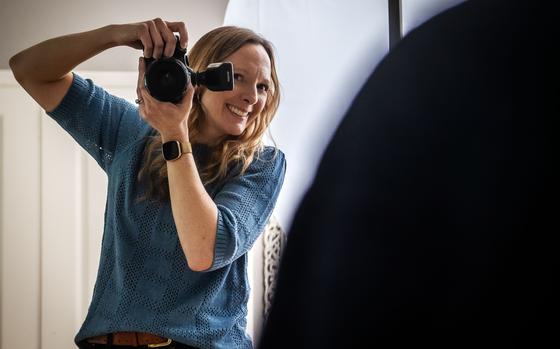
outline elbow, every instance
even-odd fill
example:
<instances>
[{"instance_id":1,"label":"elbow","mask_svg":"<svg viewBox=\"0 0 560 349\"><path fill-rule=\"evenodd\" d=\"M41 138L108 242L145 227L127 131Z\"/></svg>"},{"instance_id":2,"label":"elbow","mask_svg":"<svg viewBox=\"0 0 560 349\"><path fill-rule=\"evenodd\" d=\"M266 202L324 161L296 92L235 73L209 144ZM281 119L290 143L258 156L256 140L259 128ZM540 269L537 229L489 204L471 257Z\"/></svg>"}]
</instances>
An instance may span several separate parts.
<instances>
[{"instance_id":1,"label":"elbow","mask_svg":"<svg viewBox=\"0 0 560 349\"><path fill-rule=\"evenodd\" d=\"M183 252L186 259L187 264L190 270L197 272L201 272L206 271L212 267L214 260L214 242L210 243L205 238L201 241L191 241L190 245L189 242L183 246Z\"/></svg>"},{"instance_id":2,"label":"elbow","mask_svg":"<svg viewBox=\"0 0 560 349\"><path fill-rule=\"evenodd\" d=\"M21 66L19 54L16 54L9 59L9 66L15 79L21 84L22 84L23 80L23 75L21 71Z\"/></svg>"},{"instance_id":3,"label":"elbow","mask_svg":"<svg viewBox=\"0 0 560 349\"><path fill-rule=\"evenodd\" d=\"M17 55L13 56L9 59L9 66L15 78L19 81L18 75L19 77L18 70L18 62Z\"/></svg>"},{"instance_id":4,"label":"elbow","mask_svg":"<svg viewBox=\"0 0 560 349\"><path fill-rule=\"evenodd\" d=\"M207 271L213 267L215 255L216 233L216 228L208 230L207 227L201 227L201 229L195 229L194 227L190 229L180 229L184 225L179 225L177 229L181 246L189 269L195 272L202 272Z\"/></svg>"},{"instance_id":5,"label":"elbow","mask_svg":"<svg viewBox=\"0 0 560 349\"><path fill-rule=\"evenodd\" d=\"M187 256L187 262L189 269L195 272L202 272L206 271L211 268L213 262L213 258L188 258Z\"/></svg>"}]
</instances>

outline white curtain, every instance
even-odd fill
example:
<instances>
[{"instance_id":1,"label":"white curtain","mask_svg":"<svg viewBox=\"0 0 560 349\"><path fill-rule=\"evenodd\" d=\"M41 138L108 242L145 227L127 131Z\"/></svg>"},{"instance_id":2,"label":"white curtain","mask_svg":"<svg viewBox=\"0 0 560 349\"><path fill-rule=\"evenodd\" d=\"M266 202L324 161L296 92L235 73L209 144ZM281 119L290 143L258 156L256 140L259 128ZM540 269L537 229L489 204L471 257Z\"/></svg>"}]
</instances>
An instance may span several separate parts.
<instances>
[{"instance_id":1,"label":"white curtain","mask_svg":"<svg viewBox=\"0 0 560 349\"><path fill-rule=\"evenodd\" d=\"M226 11L224 24L248 27L261 34L273 43L276 49L278 72L281 84L282 101L279 111L271 126L272 135L280 149L285 152L287 159L287 171L284 186L278 200L275 213L281 225L287 230L300 200L314 177L315 170L324 149L353 98L373 69L389 49L388 28L388 0L284 0L280 1L260 0L230 0Z\"/></svg>"}]
</instances>

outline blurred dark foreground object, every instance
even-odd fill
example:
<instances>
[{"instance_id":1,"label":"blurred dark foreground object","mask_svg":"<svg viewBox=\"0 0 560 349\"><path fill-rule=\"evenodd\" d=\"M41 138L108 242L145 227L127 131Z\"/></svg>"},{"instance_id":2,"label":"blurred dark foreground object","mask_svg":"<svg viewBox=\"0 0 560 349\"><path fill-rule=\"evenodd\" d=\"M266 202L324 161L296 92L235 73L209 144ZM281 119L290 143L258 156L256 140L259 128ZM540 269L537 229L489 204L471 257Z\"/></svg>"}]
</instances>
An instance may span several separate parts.
<instances>
[{"instance_id":1,"label":"blurred dark foreground object","mask_svg":"<svg viewBox=\"0 0 560 349\"><path fill-rule=\"evenodd\" d=\"M316 176L295 217L283 258L273 305L258 348L372 348L383 343L455 347L486 344L515 345L558 342L558 241L560 213L557 192L558 133L559 102L558 57L553 51L558 44L558 30L550 18L556 3L544 1L482 1L468 1L435 17L406 36L379 65L353 103L325 153Z\"/></svg>"}]
</instances>

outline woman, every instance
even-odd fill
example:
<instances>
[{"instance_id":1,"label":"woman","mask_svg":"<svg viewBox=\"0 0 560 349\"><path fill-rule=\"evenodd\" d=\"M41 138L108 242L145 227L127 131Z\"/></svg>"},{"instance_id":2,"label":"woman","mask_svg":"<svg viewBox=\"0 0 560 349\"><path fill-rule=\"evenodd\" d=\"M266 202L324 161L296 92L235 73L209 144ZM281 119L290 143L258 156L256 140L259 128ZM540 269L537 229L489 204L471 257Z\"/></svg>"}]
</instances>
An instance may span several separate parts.
<instances>
[{"instance_id":1,"label":"woman","mask_svg":"<svg viewBox=\"0 0 560 349\"><path fill-rule=\"evenodd\" d=\"M108 191L101 259L92 301L86 318L74 341L81 348L118 348L161 345L171 348L251 348L253 343L245 332L249 286L246 272L247 253L267 222L283 182L286 164L283 153L275 148L263 146L261 139L276 112L279 101L279 87L271 44L250 30L234 27L219 27L201 38L188 54L193 71L204 70L210 62L230 61L234 66L235 87L232 91L214 92L200 86L188 87L182 100L177 103L160 102L151 96L144 85L145 60L140 58L136 105L108 93L100 87L72 72L75 66L110 47L125 45L143 50L144 58L157 58L173 56L176 40L173 33L179 33L182 48L187 46L187 30L183 22L167 22L159 19L139 23L107 26L90 31L50 39L24 50L10 59L10 66L18 82L99 164L108 175ZM175 154L162 154L162 144L178 146Z\"/></svg>"}]
</instances>

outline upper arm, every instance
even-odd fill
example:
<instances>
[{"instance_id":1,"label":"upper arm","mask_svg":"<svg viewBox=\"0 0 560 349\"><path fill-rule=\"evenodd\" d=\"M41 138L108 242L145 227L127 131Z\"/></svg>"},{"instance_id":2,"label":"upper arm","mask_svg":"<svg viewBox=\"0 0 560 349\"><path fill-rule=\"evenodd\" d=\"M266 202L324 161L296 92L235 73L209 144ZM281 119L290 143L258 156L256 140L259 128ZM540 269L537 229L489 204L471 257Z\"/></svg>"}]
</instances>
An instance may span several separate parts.
<instances>
[{"instance_id":1,"label":"upper arm","mask_svg":"<svg viewBox=\"0 0 560 349\"><path fill-rule=\"evenodd\" d=\"M67 90L61 101L52 110L46 113L74 138L99 164L106 171L119 146L123 146L131 141L145 125L134 107L125 99L112 95L103 88L97 85L90 79L85 79L74 73L71 85ZM122 119L127 126L122 126Z\"/></svg>"}]
</instances>

